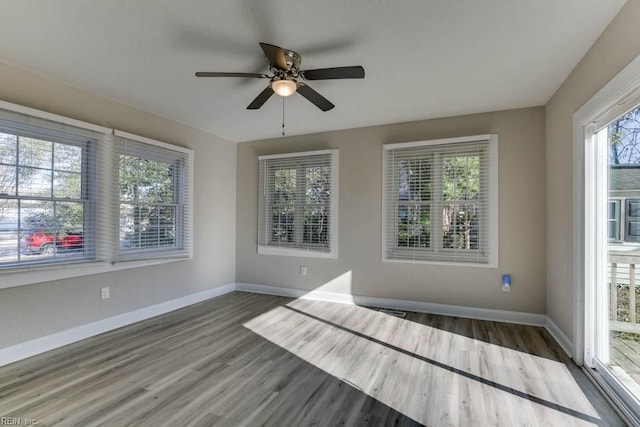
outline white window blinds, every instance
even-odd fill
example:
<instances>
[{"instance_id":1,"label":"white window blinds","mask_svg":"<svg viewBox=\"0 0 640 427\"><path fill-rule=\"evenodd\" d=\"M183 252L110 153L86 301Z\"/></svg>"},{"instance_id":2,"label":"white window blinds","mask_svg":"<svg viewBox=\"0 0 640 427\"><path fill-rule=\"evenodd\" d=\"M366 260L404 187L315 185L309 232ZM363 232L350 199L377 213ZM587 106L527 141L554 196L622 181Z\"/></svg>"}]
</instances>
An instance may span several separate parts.
<instances>
[{"instance_id":1,"label":"white window blinds","mask_svg":"<svg viewBox=\"0 0 640 427\"><path fill-rule=\"evenodd\" d=\"M267 254L337 257L337 208L338 150L326 150L321 151L259 157L259 198L258 253Z\"/></svg>"},{"instance_id":2,"label":"white window blinds","mask_svg":"<svg viewBox=\"0 0 640 427\"><path fill-rule=\"evenodd\" d=\"M0 269L7 272L33 268L36 280L45 278L47 265L77 264L97 261L110 262L158 259L161 263L169 259L192 256L192 190L193 152L188 149L88 123L0 101ZM57 277L71 277L78 274L57 274ZM103 271L106 263L95 266ZM134 266L141 264L133 262L125 265Z\"/></svg>"},{"instance_id":3,"label":"white window blinds","mask_svg":"<svg viewBox=\"0 0 640 427\"><path fill-rule=\"evenodd\" d=\"M117 155L118 208L118 254L117 259L122 260L190 256L192 236L191 225L191 151L159 143L142 142L116 133Z\"/></svg>"},{"instance_id":4,"label":"white window blinds","mask_svg":"<svg viewBox=\"0 0 640 427\"><path fill-rule=\"evenodd\" d=\"M383 256L385 260L426 261L497 265L497 135L480 136L401 144L384 145L384 216Z\"/></svg>"},{"instance_id":5,"label":"white window blinds","mask_svg":"<svg viewBox=\"0 0 640 427\"><path fill-rule=\"evenodd\" d=\"M102 135L95 131L0 109L0 268L79 262L98 259L99 242L96 236L98 212L98 191L97 187L98 167L96 148Z\"/></svg>"}]
</instances>

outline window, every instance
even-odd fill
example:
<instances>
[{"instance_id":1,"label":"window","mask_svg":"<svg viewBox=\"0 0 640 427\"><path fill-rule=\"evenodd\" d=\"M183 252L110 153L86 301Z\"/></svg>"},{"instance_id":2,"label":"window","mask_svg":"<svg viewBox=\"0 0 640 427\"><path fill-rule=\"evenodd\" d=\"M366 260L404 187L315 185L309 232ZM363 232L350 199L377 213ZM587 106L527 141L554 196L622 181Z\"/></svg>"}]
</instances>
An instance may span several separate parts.
<instances>
[{"instance_id":1,"label":"window","mask_svg":"<svg viewBox=\"0 0 640 427\"><path fill-rule=\"evenodd\" d=\"M260 192L259 199L259 224L258 253L275 255L337 257L337 174L338 150L333 150L320 151L259 157Z\"/></svg>"},{"instance_id":2,"label":"window","mask_svg":"<svg viewBox=\"0 0 640 427\"><path fill-rule=\"evenodd\" d=\"M31 265L68 263L95 259L96 255L96 164L95 151L98 134L87 130L26 116L8 111L0 111L0 269Z\"/></svg>"},{"instance_id":3,"label":"window","mask_svg":"<svg viewBox=\"0 0 640 427\"><path fill-rule=\"evenodd\" d=\"M119 258L145 258L166 255L188 255L190 251L189 191L188 166L190 160L188 151L181 151L176 147L170 147L136 141L128 138L123 138L119 141L118 164L119 202Z\"/></svg>"},{"instance_id":4,"label":"window","mask_svg":"<svg viewBox=\"0 0 640 427\"><path fill-rule=\"evenodd\" d=\"M400 144L388 144L384 146L384 198L383 215L384 219L383 260L449 262L497 266L497 219L498 214L497 193L497 135L479 136Z\"/></svg>"},{"instance_id":5,"label":"window","mask_svg":"<svg viewBox=\"0 0 640 427\"><path fill-rule=\"evenodd\" d=\"M621 241L621 200L616 199L612 200L609 200L607 205L608 207L608 237L609 241L613 242L617 242Z\"/></svg>"},{"instance_id":6,"label":"window","mask_svg":"<svg viewBox=\"0 0 640 427\"><path fill-rule=\"evenodd\" d=\"M627 199L626 203L625 234L625 240L631 242L640 242L640 199Z\"/></svg>"},{"instance_id":7,"label":"window","mask_svg":"<svg viewBox=\"0 0 640 427\"><path fill-rule=\"evenodd\" d=\"M92 274L161 263L192 256L191 217L191 187L193 168L193 155L191 150L6 102L0 100L0 260L1 288Z\"/></svg>"}]
</instances>

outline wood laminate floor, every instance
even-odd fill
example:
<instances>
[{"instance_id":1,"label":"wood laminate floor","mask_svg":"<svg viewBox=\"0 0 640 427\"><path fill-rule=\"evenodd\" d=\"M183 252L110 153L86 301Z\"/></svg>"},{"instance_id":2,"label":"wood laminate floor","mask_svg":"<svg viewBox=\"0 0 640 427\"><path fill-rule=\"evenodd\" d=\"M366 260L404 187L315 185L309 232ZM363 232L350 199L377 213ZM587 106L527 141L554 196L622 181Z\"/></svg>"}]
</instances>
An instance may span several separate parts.
<instances>
[{"instance_id":1,"label":"wood laminate floor","mask_svg":"<svg viewBox=\"0 0 640 427\"><path fill-rule=\"evenodd\" d=\"M624 425L620 419L579 368L572 363L543 328L414 313L402 319L369 308L332 303L236 292L129 326L0 368L0 417L17 417L24 425L33 420L40 426L157 426L264 425L283 426L336 425L521 426Z\"/></svg>"}]
</instances>

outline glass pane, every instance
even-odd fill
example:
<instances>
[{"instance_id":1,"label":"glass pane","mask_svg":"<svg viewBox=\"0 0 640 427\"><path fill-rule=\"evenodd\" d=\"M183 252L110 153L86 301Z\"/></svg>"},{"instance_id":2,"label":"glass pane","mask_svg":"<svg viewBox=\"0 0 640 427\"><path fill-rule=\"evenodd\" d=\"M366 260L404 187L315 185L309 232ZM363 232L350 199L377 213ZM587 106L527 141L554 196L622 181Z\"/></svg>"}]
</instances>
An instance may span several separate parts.
<instances>
[{"instance_id":1,"label":"glass pane","mask_svg":"<svg viewBox=\"0 0 640 427\"><path fill-rule=\"evenodd\" d=\"M122 205L121 208L120 220L121 224L121 236L122 234L122 224L124 223L126 227L126 231L124 238L129 242L129 246L133 248L143 248L147 247L148 243L146 239L149 236L143 236L143 232L148 228L150 214L148 206L134 204L132 205Z\"/></svg>"},{"instance_id":2,"label":"glass pane","mask_svg":"<svg viewBox=\"0 0 640 427\"><path fill-rule=\"evenodd\" d=\"M4 199L0 198L0 228L10 228L12 229L17 228L18 220L18 204L17 200L9 199Z\"/></svg>"},{"instance_id":3,"label":"glass pane","mask_svg":"<svg viewBox=\"0 0 640 427\"><path fill-rule=\"evenodd\" d=\"M148 228L150 214L148 206L142 205L135 204L131 205L123 205L125 208L125 216L124 221L127 226L128 224L128 233L123 237L130 243L130 247L135 248L146 248L148 244L146 238L149 236L143 236L143 232ZM121 207L121 214L120 219L122 225L123 219L123 213Z\"/></svg>"},{"instance_id":4,"label":"glass pane","mask_svg":"<svg viewBox=\"0 0 640 427\"><path fill-rule=\"evenodd\" d=\"M619 217L619 201L609 201L608 204L608 219L618 219Z\"/></svg>"},{"instance_id":5,"label":"glass pane","mask_svg":"<svg viewBox=\"0 0 640 427\"><path fill-rule=\"evenodd\" d=\"M159 248L175 245L176 227L176 208L173 206L161 206L130 204L121 204L120 209L120 249L135 248Z\"/></svg>"},{"instance_id":6,"label":"glass pane","mask_svg":"<svg viewBox=\"0 0 640 427\"><path fill-rule=\"evenodd\" d=\"M25 137L19 137L19 165L41 168L50 169L52 168L52 153L53 143L51 142Z\"/></svg>"},{"instance_id":7,"label":"glass pane","mask_svg":"<svg viewBox=\"0 0 640 427\"><path fill-rule=\"evenodd\" d=\"M54 209L54 203L51 201L31 201L23 200L20 204L20 210L19 215L20 219L21 229L26 230L44 230L48 232L53 232L55 228Z\"/></svg>"},{"instance_id":8,"label":"glass pane","mask_svg":"<svg viewBox=\"0 0 640 427\"><path fill-rule=\"evenodd\" d=\"M54 146L54 169L60 171L73 172L80 173L82 166L82 148L77 146L73 146L65 144L55 143Z\"/></svg>"},{"instance_id":9,"label":"glass pane","mask_svg":"<svg viewBox=\"0 0 640 427\"><path fill-rule=\"evenodd\" d=\"M608 236L609 240L619 240L619 222L616 220L609 220L608 223Z\"/></svg>"},{"instance_id":10,"label":"glass pane","mask_svg":"<svg viewBox=\"0 0 640 427\"><path fill-rule=\"evenodd\" d=\"M53 189L55 198L68 198L79 199L82 197L81 188L82 178L81 174L77 173L62 172L54 171L54 184Z\"/></svg>"},{"instance_id":11,"label":"glass pane","mask_svg":"<svg viewBox=\"0 0 640 427\"><path fill-rule=\"evenodd\" d=\"M174 198L174 178L175 168L173 164L142 158L120 155L120 199L124 201L159 202L172 203Z\"/></svg>"},{"instance_id":12,"label":"glass pane","mask_svg":"<svg viewBox=\"0 0 640 427\"><path fill-rule=\"evenodd\" d=\"M55 204L56 210L56 228L59 230L63 230L69 232L80 233L83 231L84 217L84 204L79 202L58 202Z\"/></svg>"},{"instance_id":13,"label":"glass pane","mask_svg":"<svg viewBox=\"0 0 640 427\"><path fill-rule=\"evenodd\" d=\"M83 225L84 221L84 207L83 203L65 202L59 202L55 204L56 218L56 228L57 232L56 237L56 244L58 253L63 253L82 250L84 245L84 229Z\"/></svg>"},{"instance_id":14,"label":"glass pane","mask_svg":"<svg viewBox=\"0 0 640 427\"><path fill-rule=\"evenodd\" d=\"M136 159L130 156L121 155L119 161L119 174L120 196L120 200L125 201L131 201L135 200L135 196L137 184L137 178Z\"/></svg>"},{"instance_id":15,"label":"glass pane","mask_svg":"<svg viewBox=\"0 0 640 427\"><path fill-rule=\"evenodd\" d=\"M479 249L478 235L479 227L479 219L477 205L473 204L445 204L443 211L443 248L452 249Z\"/></svg>"},{"instance_id":16,"label":"glass pane","mask_svg":"<svg viewBox=\"0 0 640 427\"><path fill-rule=\"evenodd\" d=\"M445 201L468 200L474 200L478 198L480 177L480 157L476 155L469 156L461 156L447 157L443 159L443 197Z\"/></svg>"},{"instance_id":17,"label":"glass pane","mask_svg":"<svg viewBox=\"0 0 640 427\"><path fill-rule=\"evenodd\" d=\"M16 196L16 166L8 166L0 165L0 195L9 195Z\"/></svg>"},{"instance_id":18,"label":"glass pane","mask_svg":"<svg viewBox=\"0 0 640 427\"><path fill-rule=\"evenodd\" d=\"M175 246L176 242L176 208L173 206L161 206L156 209L158 220L158 245L161 247Z\"/></svg>"},{"instance_id":19,"label":"glass pane","mask_svg":"<svg viewBox=\"0 0 640 427\"><path fill-rule=\"evenodd\" d=\"M7 164L16 164L17 156L17 137L14 135L2 133L0 131L0 163Z\"/></svg>"},{"instance_id":20,"label":"glass pane","mask_svg":"<svg viewBox=\"0 0 640 427\"><path fill-rule=\"evenodd\" d=\"M296 169L276 169L274 173L273 200L273 204L281 205L282 204L291 204L295 203L296 187Z\"/></svg>"},{"instance_id":21,"label":"glass pane","mask_svg":"<svg viewBox=\"0 0 640 427\"><path fill-rule=\"evenodd\" d=\"M272 219L271 242L274 243L294 243L294 212L295 208L292 206L275 206L272 210Z\"/></svg>"},{"instance_id":22,"label":"glass pane","mask_svg":"<svg viewBox=\"0 0 640 427\"><path fill-rule=\"evenodd\" d=\"M431 159L424 159L406 160L400 161L398 165L399 180L398 197L398 201L411 201L418 202L431 200Z\"/></svg>"},{"instance_id":23,"label":"glass pane","mask_svg":"<svg viewBox=\"0 0 640 427\"><path fill-rule=\"evenodd\" d=\"M328 235L328 227L329 211L328 206L313 206L304 208L304 224L303 243L310 244L327 244L329 240Z\"/></svg>"},{"instance_id":24,"label":"glass pane","mask_svg":"<svg viewBox=\"0 0 640 427\"><path fill-rule=\"evenodd\" d=\"M18 217L18 204L17 200L7 200L0 199L0 263L7 262L16 262L19 258L18 249L19 251Z\"/></svg>"},{"instance_id":25,"label":"glass pane","mask_svg":"<svg viewBox=\"0 0 640 427\"><path fill-rule=\"evenodd\" d=\"M146 179L152 184L147 195L148 200L152 202L158 202L171 203L174 199L174 173L175 169L173 165L168 163L158 162L149 160L145 160L149 174Z\"/></svg>"},{"instance_id":26,"label":"glass pane","mask_svg":"<svg viewBox=\"0 0 640 427\"><path fill-rule=\"evenodd\" d=\"M37 255L41 257L55 257L58 238L54 215L54 203L49 201L22 201L20 204L20 210L19 214L21 229L20 238L22 247L21 250L26 254Z\"/></svg>"},{"instance_id":27,"label":"glass pane","mask_svg":"<svg viewBox=\"0 0 640 427\"><path fill-rule=\"evenodd\" d=\"M133 205L129 204L120 204L119 225L119 230L120 248L125 248L134 247L133 239L135 235L135 227L134 212Z\"/></svg>"},{"instance_id":28,"label":"glass pane","mask_svg":"<svg viewBox=\"0 0 640 427\"><path fill-rule=\"evenodd\" d=\"M307 204L325 204L329 203L330 197L330 168L326 166L318 167L307 167L305 170L305 176L306 180L305 185L305 200Z\"/></svg>"},{"instance_id":29,"label":"glass pane","mask_svg":"<svg viewBox=\"0 0 640 427\"><path fill-rule=\"evenodd\" d=\"M19 255L18 234L17 230L9 230L0 228L0 264L3 263L17 262L19 259Z\"/></svg>"},{"instance_id":30,"label":"glass pane","mask_svg":"<svg viewBox=\"0 0 640 427\"><path fill-rule=\"evenodd\" d=\"M18 196L51 197L51 170L37 169L29 167L19 167L18 172Z\"/></svg>"},{"instance_id":31,"label":"glass pane","mask_svg":"<svg viewBox=\"0 0 640 427\"><path fill-rule=\"evenodd\" d=\"M627 207L627 216L636 218L640 217L640 201L639 201L635 199L633 200L628 200Z\"/></svg>"},{"instance_id":32,"label":"glass pane","mask_svg":"<svg viewBox=\"0 0 640 427\"><path fill-rule=\"evenodd\" d=\"M628 221L627 230L627 240L636 242L640 241L640 222L632 221Z\"/></svg>"},{"instance_id":33,"label":"glass pane","mask_svg":"<svg viewBox=\"0 0 640 427\"><path fill-rule=\"evenodd\" d=\"M174 207L145 206L147 207L139 207L140 219L140 228L139 233L140 247L150 248L154 248L170 246L174 245L175 235L175 222Z\"/></svg>"},{"instance_id":34,"label":"glass pane","mask_svg":"<svg viewBox=\"0 0 640 427\"><path fill-rule=\"evenodd\" d=\"M399 247L413 247L430 248L430 207L417 205L402 205L398 207L398 225L397 234Z\"/></svg>"}]
</instances>

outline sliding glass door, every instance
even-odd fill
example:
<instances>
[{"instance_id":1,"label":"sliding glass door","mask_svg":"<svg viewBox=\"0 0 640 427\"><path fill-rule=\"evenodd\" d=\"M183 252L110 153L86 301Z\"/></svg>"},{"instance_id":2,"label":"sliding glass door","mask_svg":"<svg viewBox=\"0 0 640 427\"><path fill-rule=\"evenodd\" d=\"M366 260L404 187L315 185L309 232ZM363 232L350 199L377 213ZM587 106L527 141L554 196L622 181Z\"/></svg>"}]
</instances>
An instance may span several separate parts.
<instances>
[{"instance_id":1,"label":"sliding glass door","mask_svg":"<svg viewBox=\"0 0 640 427\"><path fill-rule=\"evenodd\" d=\"M640 107L636 105L629 110L612 118L606 115L585 128L586 139L585 144L585 284L585 364L590 367L607 390L614 398L628 407L630 411L640 414L640 273L640 168Z\"/></svg>"}]
</instances>

